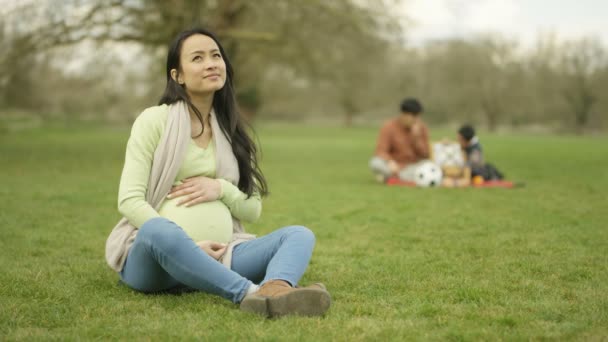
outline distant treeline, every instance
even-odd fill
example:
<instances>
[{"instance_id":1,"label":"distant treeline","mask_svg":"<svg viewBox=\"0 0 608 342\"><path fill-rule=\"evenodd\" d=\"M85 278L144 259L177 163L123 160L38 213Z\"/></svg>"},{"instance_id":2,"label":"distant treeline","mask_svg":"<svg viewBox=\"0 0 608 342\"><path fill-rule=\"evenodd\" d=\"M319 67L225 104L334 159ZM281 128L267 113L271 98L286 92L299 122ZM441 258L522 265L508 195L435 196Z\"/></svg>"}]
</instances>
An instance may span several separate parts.
<instances>
[{"instance_id":1,"label":"distant treeline","mask_svg":"<svg viewBox=\"0 0 608 342\"><path fill-rule=\"evenodd\" d=\"M414 48L407 43L407 24L392 11L397 1L310 0L260 1L233 0L213 1L183 0L171 1L67 0L60 3L49 1L24 2L0 13L0 112L23 111L48 119L61 118L71 120L85 119L131 121L140 110L156 103L164 85L164 54L171 37L184 28L200 25L216 31L225 45L237 72L236 81L238 97L243 112L266 119L297 120L329 119L350 124L360 121L379 121L398 112L398 104L403 97L416 96L426 105L425 119L433 124L451 124L469 122L492 130L502 126L522 127L531 125L582 133L602 129L608 109L608 54L605 45L592 37L563 42L552 36L539 37L534 47L523 49L518 43L499 36L481 36L432 42Z\"/></svg>"}]
</instances>

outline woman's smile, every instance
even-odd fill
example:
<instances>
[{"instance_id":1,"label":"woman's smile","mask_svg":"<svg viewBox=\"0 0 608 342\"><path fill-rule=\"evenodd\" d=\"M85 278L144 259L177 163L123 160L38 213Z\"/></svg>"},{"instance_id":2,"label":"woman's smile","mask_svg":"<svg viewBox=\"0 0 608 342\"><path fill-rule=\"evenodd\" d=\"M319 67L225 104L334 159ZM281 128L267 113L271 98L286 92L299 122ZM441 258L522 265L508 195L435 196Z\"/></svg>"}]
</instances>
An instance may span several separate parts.
<instances>
[{"instance_id":1,"label":"woman's smile","mask_svg":"<svg viewBox=\"0 0 608 342\"><path fill-rule=\"evenodd\" d=\"M213 75L208 75L203 77L203 79L215 81L221 80L221 75L217 74L211 74Z\"/></svg>"}]
</instances>

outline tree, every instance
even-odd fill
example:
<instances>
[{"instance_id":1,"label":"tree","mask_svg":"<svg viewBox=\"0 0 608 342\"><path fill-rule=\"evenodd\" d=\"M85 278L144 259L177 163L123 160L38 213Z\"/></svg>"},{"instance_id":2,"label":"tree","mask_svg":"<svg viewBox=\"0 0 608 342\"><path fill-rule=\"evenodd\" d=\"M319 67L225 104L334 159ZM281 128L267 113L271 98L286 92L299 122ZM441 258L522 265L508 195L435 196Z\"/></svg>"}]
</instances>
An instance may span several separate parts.
<instances>
[{"instance_id":1,"label":"tree","mask_svg":"<svg viewBox=\"0 0 608 342\"><path fill-rule=\"evenodd\" d=\"M588 124L592 111L599 98L600 92L598 88L598 84L600 80L601 71L608 67L606 52L600 42L594 39L584 39L567 42L563 45L559 69L564 78L563 95L565 100L574 116L574 120L577 132L582 133Z\"/></svg>"},{"instance_id":2,"label":"tree","mask_svg":"<svg viewBox=\"0 0 608 342\"><path fill-rule=\"evenodd\" d=\"M318 83L326 81L335 83L341 94L354 94L358 83L343 80L345 75L353 75L357 70L353 68L345 73L339 73L334 70L359 64L363 55L361 46L377 46L394 27L384 1L370 1L338 0L330 2L319 0L306 1L286 0L280 2L265 0L254 2L243 0L206 1L202 0L66 0L61 2L39 1L35 7L20 7L14 10L17 17L34 17L35 26L22 25L14 32L23 41L16 55L26 54L30 51L41 51L52 50L60 46L75 46L85 41L106 42L132 42L146 47L151 51L163 51L172 37L186 27L202 24L218 34L237 68L237 94L250 101L251 94L261 94L257 89L269 70L280 68L292 70L296 77ZM354 100L344 100L348 113L355 113L360 106ZM366 73L360 73L356 77L365 77ZM258 99L250 103L262 104Z\"/></svg>"},{"instance_id":3,"label":"tree","mask_svg":"<svg viewBox=\"0 0 608 342\"><path fill-rule=\"evenodd\" d=\"M433 94L428 100L437 102L442 104L442 110L451 112L446 117L459 116L468 120L483 119L490 130L495 130L511 109L508 105L516 95L514 82L518 75L517 61L514 55L515 43L495 37L481 37L474 40L453 39L446 41L440 41L430 45L425 49L423 57L425 66L422 68L424 75L418 78L426 89L425 93ZM480 114L482 118L476 118L476 114Z\"/></svg>"}]
</instances>

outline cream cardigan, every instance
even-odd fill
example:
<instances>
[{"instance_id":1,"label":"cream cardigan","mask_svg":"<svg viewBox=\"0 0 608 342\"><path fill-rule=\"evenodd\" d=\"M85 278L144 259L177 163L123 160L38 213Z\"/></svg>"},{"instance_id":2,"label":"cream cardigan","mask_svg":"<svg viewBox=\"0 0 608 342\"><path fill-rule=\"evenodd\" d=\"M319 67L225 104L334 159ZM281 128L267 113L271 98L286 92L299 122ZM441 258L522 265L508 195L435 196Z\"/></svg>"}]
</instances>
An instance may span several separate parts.
<instances>
[{"instance_id":1,"label":"cream cardigan","mask_svg":"<svg viewBox=\"0 0 608 342\"><path fill-rule=\"evenodd\" d=\"M172 186L179 169L183 161L190 138L191 132L189 111L185 102L181 101L170 105L165 129L155 151L146 193L146 200L154 209L158 210ZM127 219L123 217L113 229L106 242L105 254L108 265L117 272L121 271L128 255L129 250L135 239L138 229L129 223ZM212 111L210 117L216 151L216 177L226 180L238 186L239 176L238 163L234 155L229 141L220 128L214 111ZM224 255L220 260L226 267L230 268L233 248L240 243L255 238L254 234L246 234L242 225L238 219L233 216L233 237Z\"/></svg>"}]
</instances>

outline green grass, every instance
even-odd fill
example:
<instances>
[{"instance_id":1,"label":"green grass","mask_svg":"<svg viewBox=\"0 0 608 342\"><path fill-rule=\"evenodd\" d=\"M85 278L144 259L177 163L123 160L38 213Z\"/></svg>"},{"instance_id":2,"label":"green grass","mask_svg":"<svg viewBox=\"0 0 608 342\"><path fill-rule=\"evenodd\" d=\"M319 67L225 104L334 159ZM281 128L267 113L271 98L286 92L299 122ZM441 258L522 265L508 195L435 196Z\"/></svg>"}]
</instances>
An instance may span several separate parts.
<instances>
[{"instance_id":1,"label":"green grass","mask_svg":"<svg viewBox=\"0 0 608 342\"><path fill-rule=\"evenodd\" d=\"M598 340L608 338L608 200L608 142L605 137L482 136L488 158L512 179L526 181L525 189L427 189L387 187L373 183L366 166L377 134L375 128L337 128L266 126L259 131L264 153L262 163L273 193L265 200L263 219L247 228L260 235L285 225L300 224L310 227L317 235L317 247L303 282L324 281L332 294L333 304L326 317L269 320L240 312L235 304L201 292L178 295L143 295L117 285L117 276L106 266L103 255L105 239L119 217L115 206L128 129L82 127L39 129L0 133L0 340L58 339L129 339L164 340L168 339L361 340L527 340L531 339Z\"/></svg>"}]
</instances>

